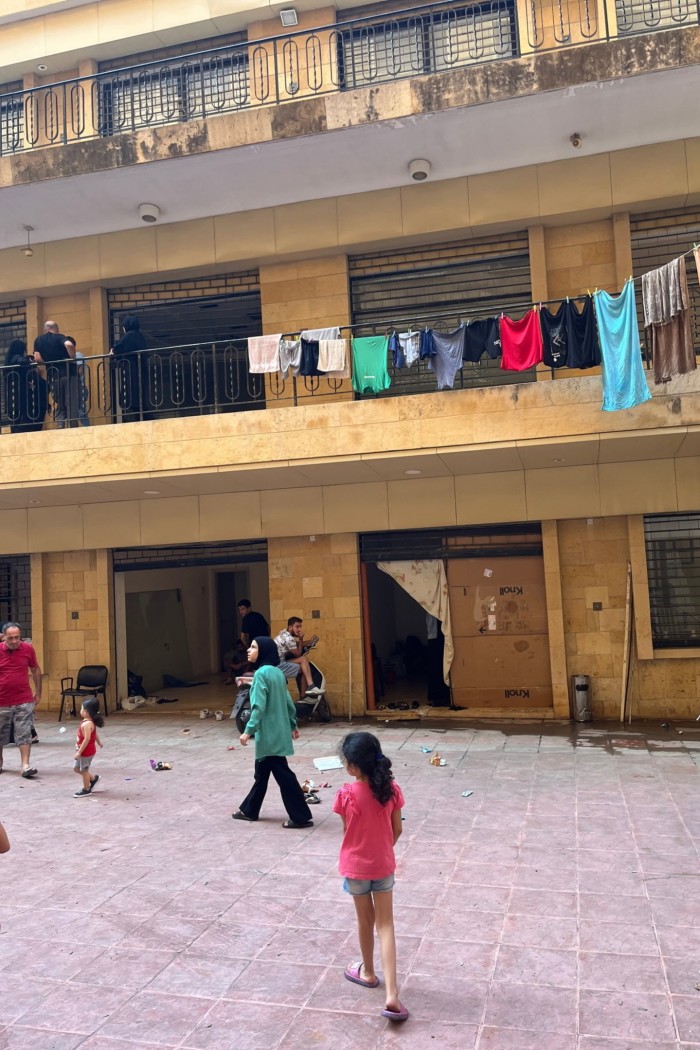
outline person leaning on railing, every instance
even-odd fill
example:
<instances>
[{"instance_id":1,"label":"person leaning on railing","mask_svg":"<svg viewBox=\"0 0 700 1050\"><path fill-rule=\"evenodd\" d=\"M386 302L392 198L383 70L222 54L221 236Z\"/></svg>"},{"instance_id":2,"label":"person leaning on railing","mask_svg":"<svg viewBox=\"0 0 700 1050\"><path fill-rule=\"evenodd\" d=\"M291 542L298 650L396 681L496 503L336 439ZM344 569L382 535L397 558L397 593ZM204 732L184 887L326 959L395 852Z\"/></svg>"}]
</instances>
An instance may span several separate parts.
<instances>
[{"instance_id":1,"label":"person leaning on railing","mask_svg":"<svg viewBox=\"0 0 700 1050\"><path fill-rule=\"evenodd\" d=\"M18 433L42 430L47 407L47 393L46 382L35 365L33 358L27 355L26 343L22 340L18 339L12 341L6 353L4 375L4 390L6 411L12 433Z\"/></svg>"},{"instance_id":2,"label":"person leaning on railing","mask_svg":"<svg viewBox=\"0 0 700 1050\"><path fill-rule=\"evenodd\" d=\"M115 378L123 422L130 422L151 417L144 410L146 403L147 363L143 352L147 347L146 339L141 332L139 319L134 316L126 316L122 322L123 334L121 338L112 348L110 352L116 359Z\"/></svg>"},{"instance_id":3,"label":"person leaning on railing","mask_svg":"<svg viewBox=\"0 0 700 1050\"><path fill-rule=\"evenodd\" d=\"M55 419L59 430L67 426L74 427L78 425L79 388L77 368L74 358L75 347L72 341L58 332L58 325L51 321L46 321L44 334L34 340L34 358L38 364L46 366L48 386L56 407Z\"/></svg>"}]
</instances>

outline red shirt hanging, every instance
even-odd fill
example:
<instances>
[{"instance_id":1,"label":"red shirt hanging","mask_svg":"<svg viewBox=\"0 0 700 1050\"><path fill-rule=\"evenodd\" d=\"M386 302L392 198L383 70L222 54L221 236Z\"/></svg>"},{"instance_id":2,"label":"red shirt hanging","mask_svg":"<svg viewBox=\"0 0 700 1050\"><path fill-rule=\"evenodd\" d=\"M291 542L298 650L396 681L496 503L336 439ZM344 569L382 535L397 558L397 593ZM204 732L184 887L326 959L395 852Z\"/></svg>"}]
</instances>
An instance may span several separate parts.
<instances>
[{"instance_id":1,"label":"red shirt hanging","mask_svg":"<svg viewBox=\"0 0 700 1050\"><path fill-rule=\"evenodd\" d=\"M523 371L534 367L543 360L543 344L538 312L535 307L519 320L515 321L503 316L500 321L500 333L502 348L502 357L501 368L505 370Z\"/></svg>"}]
</instances>

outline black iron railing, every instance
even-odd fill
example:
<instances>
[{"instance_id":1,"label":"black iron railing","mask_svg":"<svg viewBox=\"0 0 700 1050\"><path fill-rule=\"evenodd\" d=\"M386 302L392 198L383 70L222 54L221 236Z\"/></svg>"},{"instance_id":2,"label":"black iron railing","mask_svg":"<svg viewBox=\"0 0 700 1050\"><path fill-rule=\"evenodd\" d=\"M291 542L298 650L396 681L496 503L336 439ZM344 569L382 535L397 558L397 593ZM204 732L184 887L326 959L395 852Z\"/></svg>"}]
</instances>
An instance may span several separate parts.
<instances>
[{"instance_id":1,"label":"black iron railing","mask_svg":"<svg viewBox=\"0 0 700 1050\"><path fill-rule=\"evenodd\" d=\"M0 95L0 154L11 154L37 148L212 117L219 114L464 67L593 41L700 24L699 0L604 0L601 6L596 0L488 0L473 4L454 2L412 7L386 15L356 19L278 37L244 42L161 61L151 62Z\"/></svg>"}]
</instances>

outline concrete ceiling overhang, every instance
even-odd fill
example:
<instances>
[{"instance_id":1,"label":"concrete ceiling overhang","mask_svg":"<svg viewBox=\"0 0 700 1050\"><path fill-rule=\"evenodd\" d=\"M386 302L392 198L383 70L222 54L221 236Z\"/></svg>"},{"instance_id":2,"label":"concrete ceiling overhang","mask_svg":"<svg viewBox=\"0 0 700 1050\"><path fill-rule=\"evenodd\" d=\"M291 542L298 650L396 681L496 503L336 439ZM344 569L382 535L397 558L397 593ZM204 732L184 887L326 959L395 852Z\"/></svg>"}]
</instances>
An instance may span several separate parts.
<instances>
[{"instance_id":1,"label":"concrete ceiling overhang","mask_svg":"<svg viewBox=\"0 0 700 1050\"><path fill-rule=\"evenodd\" d=\"M152 161L106 171L56 178L3 188L0 192L4 221L0 227L0 249L24 243L23 223L34 227L33 240L39 243L138 228L137 205L145 200L159 205L163 224L314 199L410 185L406 167L411 159L425 156L432 164L432 182L698 136L697 99L700 94L700 64L451 110L172 159ZM569 139L574 131L581 134L582 147L574 151ZM544 200L539 212L547 213Z\"/></svg>"},{"instance_id":2,"label":"concrete ceiling overhang","mask_svg":"<svg viewBox=\"0 0 700 1050\"><path fill-rule=\"evenodd\" d=\"M643 462L700 456L700 425L693 426L492 443L303 460L289 459L253 466L208 468L197 471L166 471L92 478L65 478L10 487L0 484L0 510L91 504L228 493L239 493L409 480L413 478L445 478L507 472L601 464Z\"/></svg>"}]
</instances>

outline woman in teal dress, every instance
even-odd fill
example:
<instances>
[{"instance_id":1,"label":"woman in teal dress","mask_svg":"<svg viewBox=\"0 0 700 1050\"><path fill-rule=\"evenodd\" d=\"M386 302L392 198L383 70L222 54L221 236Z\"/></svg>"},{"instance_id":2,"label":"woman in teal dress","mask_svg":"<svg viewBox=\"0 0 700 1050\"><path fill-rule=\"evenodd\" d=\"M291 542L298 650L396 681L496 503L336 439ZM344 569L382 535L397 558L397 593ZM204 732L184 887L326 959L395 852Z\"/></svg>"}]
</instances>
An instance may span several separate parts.
<instances>
[{"instance_id":1,"label":"woman in teal dress","mask_svg":"<svg viewBox=\"0 0 700 1050\"><path fill-rule=\"evenodd\" d=\"M248 650L248 661L256 667L250 693L251 713L244 732L240 737L241 746L247 746L250 737L255 737L255 769L253 786L232 819L252 822L257 821L266 793L270 775L277 781L289 819L282 824L286 828L303 828L313 826L313 821L300 784L288 764L286 756L294 754L293 741L299 737L295 708L288 692L285 677L278 667L279 656L276 644L270 637L259 636L252 641Z\"/></svg>"}]
</instances>

